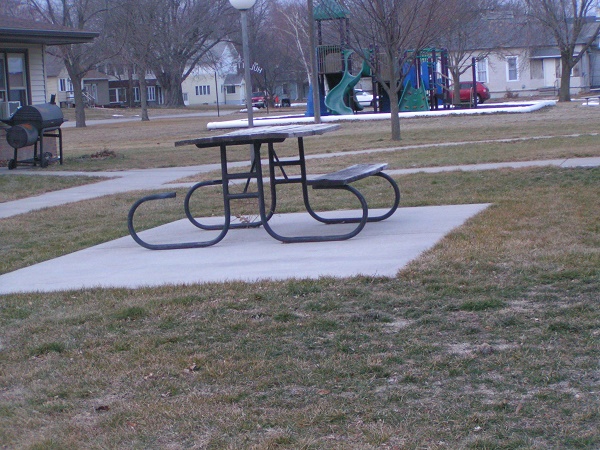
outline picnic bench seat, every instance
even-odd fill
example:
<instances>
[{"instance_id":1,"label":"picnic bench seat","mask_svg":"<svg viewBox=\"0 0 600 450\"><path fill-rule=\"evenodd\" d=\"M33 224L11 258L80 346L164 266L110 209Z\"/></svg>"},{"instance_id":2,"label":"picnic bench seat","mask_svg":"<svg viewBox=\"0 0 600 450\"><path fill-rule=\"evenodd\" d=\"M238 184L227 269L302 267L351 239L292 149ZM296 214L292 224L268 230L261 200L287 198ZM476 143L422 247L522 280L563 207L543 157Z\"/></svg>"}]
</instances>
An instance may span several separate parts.
<instances>
[{"instance_id":1,"label":"picnic bench seat","mask_svg":"<svg viewBox=\"0 0 600 450\"><path fill-rule=\"evenodd\" d=\"M381 163L377 164L357 164L338 171L316 177L307 181L307 184L315 188L324 188L338 186L343 186L358 180L378 174L387 167L387 163Z\"/></svg>"},{"instance_id":2,"label":"picnic bench seat","mask_svg":"<svg viewBox=\"0 0 600 450\"><path fill-rule=\"evenodd\" d=\"M586 100L586 105L589 105L589 100L592 99L596 99L600 100L600 96L599 94L595 94L593 95L585 96L582 98Z\"/></svg>"},{"instance_id":3,"label":"picnic bench seat","mask_svg":"<svg viewBox=\"0 0 600 450\"><path fill-rule=\"evenodd\" d=\"M382 178L388 182L393 191L393 199L390 208L384 213L379 215L367 214L367 222L374 222L384 220L392 215L396 210L399 204L400 198L400 193L396 182L388 175L382 171L387 167L386 163L377 163L373 164L358 164L330 173L322 175L306 180L306 185L311 186L315 189L346 189L356 191L361 198L363 196L354 188L350 186L351 183L372 176L376 176ZM327 224L348 223L360 222L362 217L326 218L316 213L310 206L308 200L305 200L306 207L311 216L317 220Z\"/></svg>"}]
</instances>

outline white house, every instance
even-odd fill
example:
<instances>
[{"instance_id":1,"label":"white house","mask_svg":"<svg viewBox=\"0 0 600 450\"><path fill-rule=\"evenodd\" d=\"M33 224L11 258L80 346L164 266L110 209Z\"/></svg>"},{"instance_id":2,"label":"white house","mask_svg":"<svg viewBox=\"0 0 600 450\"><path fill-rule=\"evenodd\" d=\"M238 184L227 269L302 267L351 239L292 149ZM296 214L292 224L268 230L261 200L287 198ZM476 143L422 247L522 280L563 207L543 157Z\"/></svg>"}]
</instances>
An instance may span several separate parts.
<instances>
[{"instance_id":1,"label":"white house","mask_svg":"<svg viewBox=\"0 0 600 450\"><path fill-rule=\"evenodd\" d=\"M240 73L240 57L234 46L230 43L222 42L214 46L207 58L195 67L191 73L182 84L182 90L185 104L189 106L199 105L228 104L240 105L245 103L245 85L243 77Z\"/></svg>"}]
</instances>

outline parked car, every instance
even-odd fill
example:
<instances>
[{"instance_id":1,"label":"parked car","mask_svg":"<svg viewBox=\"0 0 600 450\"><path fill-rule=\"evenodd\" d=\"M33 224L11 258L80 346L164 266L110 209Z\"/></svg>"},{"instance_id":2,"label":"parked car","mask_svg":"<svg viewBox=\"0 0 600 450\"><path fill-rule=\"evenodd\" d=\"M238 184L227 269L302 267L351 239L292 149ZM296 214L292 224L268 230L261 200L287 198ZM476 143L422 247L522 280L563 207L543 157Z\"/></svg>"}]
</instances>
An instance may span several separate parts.
<instances>
[{"instance_id":1,"label":"parked car","mask_svg":"<svg viewBox=\"0 0 600 450\"><path fill-rule=\"evenodd\" d=\"M472 81L465 81L460 83L460 102L466 103L471 101L471 95L472 91L473 83ZM476 87L477 103L481 104L490 99L490 93L488 87L484 83L480 82L476 82ZM453 86L450 87L450 95L452 99L454 91Z\"/></svg>"},{"instance_id":2,"label":"parked car","mask_svg":"<svg viewBox=\"0 0 600 450\"><path fill-rule=\"evenodd\" d=\"M266 92L262 91L257 91L259 92L253 92L252 95L252 106L258 108L264 108L267 106L268 96Z\"/></svg>"},{"instance_id":3,"label":"parked car","mask_svg":"<svg viewBox=\"0 0 600 450\"><path fill-rule=\"evenodd\" d=\"M357 102L362 106L372 106L373 104L373 95L371 92L365 91L361 89L354 89L354 96Z\"/></svg>"}]
</instances>

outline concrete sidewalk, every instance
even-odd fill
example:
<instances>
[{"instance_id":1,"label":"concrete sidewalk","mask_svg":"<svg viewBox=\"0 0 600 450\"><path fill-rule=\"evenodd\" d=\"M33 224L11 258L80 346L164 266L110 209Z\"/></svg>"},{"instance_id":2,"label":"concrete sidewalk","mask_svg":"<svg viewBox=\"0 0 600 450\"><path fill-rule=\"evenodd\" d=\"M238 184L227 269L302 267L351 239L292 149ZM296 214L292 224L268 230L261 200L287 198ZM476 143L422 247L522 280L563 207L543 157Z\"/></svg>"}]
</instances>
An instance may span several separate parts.
<instances>
[{"instance_id":1,"label":"concrete sidewalk","mask_svg":"<svg viewBox=\"0 0 600 450\"><path fill-rule=\"evenodd\" d=\"M368 223L359 235L350 240L314 243L283 244L273 238L262 228L231 230L221 242L211 247L194 249L154 251L140 247L128 236L12 272L0 276L0 294L24 292L45 292L91 288L136 288L148 286L232 281L236 280L251 282L263 279L316 278L327 276L344 277L363 275L392 277L409 262L434 245L445 235L488 206L484 204L467 205L401 208L390 218L382 222ZM306 213L275 215L270 222L275 230L281 230L294 235L344 232L339 229L350 225L324 225L314 220ZM186 242L209 238L212 232L201 231L185 219L139 233L145 240L156 243L173 242L173 238ZM336 212L333 216L344 217L349 212Z\"/></svg>"}]
</instances>

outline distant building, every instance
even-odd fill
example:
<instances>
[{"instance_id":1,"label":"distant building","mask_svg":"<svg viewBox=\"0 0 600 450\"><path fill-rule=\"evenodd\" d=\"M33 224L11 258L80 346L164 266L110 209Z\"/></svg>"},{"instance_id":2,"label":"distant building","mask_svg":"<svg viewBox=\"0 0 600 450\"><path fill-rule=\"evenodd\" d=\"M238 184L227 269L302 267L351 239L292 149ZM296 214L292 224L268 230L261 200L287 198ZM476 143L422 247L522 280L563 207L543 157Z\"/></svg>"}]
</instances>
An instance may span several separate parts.
<instances>
[{"instance_id":1,"label":"distant building","mask_svg":"<svg viewBox=\"0 0 600 450\"><path fill-rule=\"evenodd\" d=\"M489 55L476 63L476 80L486 83L490 90L492 98L521 97L544 95L558 96L562 68L559 49L553 41L553 37L542 31L533 29L517 21L507 22L506 26L514 27L518 29L514 34L513 42L499 47L490 47L483 43L480 47L474 46L470 50L475 56L478 52ZM570 88L573 96L594 88L600 88L600 43L597 37L596 41L572 70ZM597 18L590 17L577 41L575 52L579 52L587 41L593 36L600 24ZM461 77L461 81L473 80L472 70L467 70Z\"/></svg>"},{"instance_id":2,"label":"distant building","mask_svg":"<svg viewBox=\"0 0 600 450\"><path fill-rule=\"evenodd\" d=\"M233 45L224 41L215 45L202 61L192 71L182 84L182 90L185 104L189 106L206 104L211 105L216 103L241 105L245 103L245 85L241 71L241 61L240 56Z\"/></svg>"}]
</instances>

